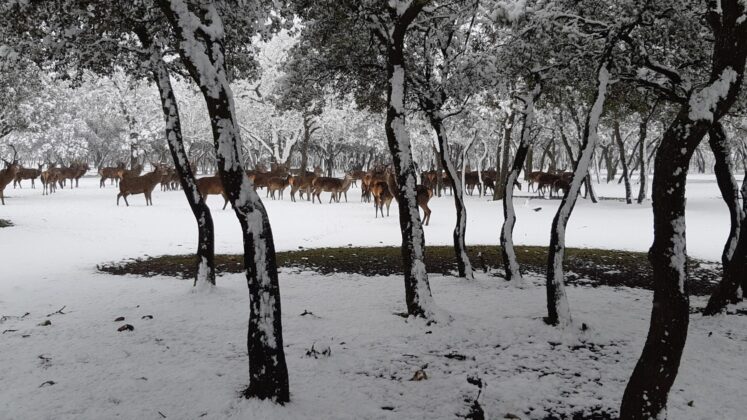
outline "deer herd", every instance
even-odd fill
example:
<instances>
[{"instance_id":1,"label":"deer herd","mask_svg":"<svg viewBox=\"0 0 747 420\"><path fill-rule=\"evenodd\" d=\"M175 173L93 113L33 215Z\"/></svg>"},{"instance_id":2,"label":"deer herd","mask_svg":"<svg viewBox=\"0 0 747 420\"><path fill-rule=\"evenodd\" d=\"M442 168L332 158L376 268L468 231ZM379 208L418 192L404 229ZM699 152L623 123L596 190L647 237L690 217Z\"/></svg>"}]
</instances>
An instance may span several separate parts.
<instances>
[{"instance_id":1,"label":"deer herd","mask_svg":"<svg viewBox=\"0 0 747 420\"><path fill-rule=\"evenodd\" d=\"M342 197L348 202L347 191L360 182L361 202L374 203L375 217L384 216L384 207L389 217L391 203L399 196L395 193L399 187L392 166L377 165L369 171L356 170L346 173L343 178L325 177L318 166L314 171L288 169L282 165L273 164L269 171L262 169L245 171L256 189L266 189L266 197L282 200L286 189L290 188L290 200L295 202L297 193L300 200L322 203L321 193L330 193L329 203L339 203ZM107 180L118 186L117 206L122 198L129 207L128 196L135 194L144 194L147 205L152 205L152 194L156 186L160 183L162 191L178 190L180 185L179 176L175 169L162 164L151 162L152 171L142 175L144 168L142 164L136 164L129 170L121 161L116 167L98 167L99 187L105 189ZM57 188L78 187L79 179L91 169L85 162L74 162L67 166L59 166L55 163L47 162L47 170L42 163L36 168L25 168L18 162L16 149L11 161L3 159L6 167L0 171L0 197L4 206L4 189L12 180L14 188L22 188L21 181L30 180L33 189L37 178L41 180L44 195L55 193ZM427 206L435 191L439 196L446 189L450 189L450 183L444 171L431 170L420 173L422 184L416 185L416 199L418 207L423 211L423 223L428 226L432 210ZM543 197L548 191L552 197L568 190L573 176L572 172L538 172L529 172L525 177L529 187ZM473 195L476 188L479 195L488 194L488 189L494 191L497 175L495 170L467 171L463 180L466 194ZM221 195L224 200L223 210L227 207L229 200L223 188L221 178L217 175L200 177L197 181L198 190L205 200L211 195ZM461 173L457 173L458 179L462 178ZM196 166L191 169L196 174ZM522 184L516 183L520 190Z\"/></svg>"}]
</instances>

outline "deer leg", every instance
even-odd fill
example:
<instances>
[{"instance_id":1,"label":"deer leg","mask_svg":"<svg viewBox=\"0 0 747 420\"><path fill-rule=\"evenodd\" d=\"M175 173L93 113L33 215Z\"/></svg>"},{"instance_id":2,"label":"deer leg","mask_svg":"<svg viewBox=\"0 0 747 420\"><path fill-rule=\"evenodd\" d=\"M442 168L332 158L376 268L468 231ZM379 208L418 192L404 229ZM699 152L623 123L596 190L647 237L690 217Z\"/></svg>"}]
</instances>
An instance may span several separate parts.
<instances>
[{"instance_id":1,"label":"deer leg","mask_svg":"<svg viewBox=\"0 0 747 420\"><path fill-rule=\"evenodd\" d=\"M224 203L223 209L224 211L229 201L228 197L224 194L223 193Z\"/></svg>"},{"instance_id":2,"label":"deer leg","mask_svg":"<svg viewBox=\"0 0 747 420\"><path fill-rule=\"evenodd\" d=\"M119 201L121 196L122 198L122 193L120 193L122 192L118 193L117 198L117 206L119 206Z\"/></svg>"}]
</instances>

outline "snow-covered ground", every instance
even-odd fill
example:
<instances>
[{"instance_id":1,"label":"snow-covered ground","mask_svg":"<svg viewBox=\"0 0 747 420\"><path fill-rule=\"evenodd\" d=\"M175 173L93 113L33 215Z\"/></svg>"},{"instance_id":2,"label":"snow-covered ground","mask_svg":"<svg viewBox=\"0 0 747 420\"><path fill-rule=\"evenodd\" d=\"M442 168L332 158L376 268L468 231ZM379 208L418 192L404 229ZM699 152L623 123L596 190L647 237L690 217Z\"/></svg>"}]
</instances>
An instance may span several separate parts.
<instances>
[{"instance_id":1,"label":"snow-covered ground","mask_svg":"<svg viewBox=\"0 0 747 420\"><path fill-rule=\"evenodd\" d=\"M652 294L644 290L569 287L570 306L577 323L588 323L590 330L571 339L542 324L545 291L537 282L527 289L513 289L494 277L482 275L473 284L450 277L432 276L434 299L455 318L449 325L427 326L392 315L404 309L402 280L397 277L368 278L352 275L319 276L312 273L281 272L284 329L293 401L282 409L266 402L244 401L237 395L248 379L245 343L248 303L245 282L241 275L225 275L211 294L192 294L190 282L169 278L116 277L95 272L95 264L139 256L193 252L197 234L182 192L155 192L152 207L146 207L142 195L130 198L131 207L116 206L116 188L98 189L98 179L83 178L80 188L43 197L40 189L6 189L6 206L0 208L0 218L12 220L15 227L0 229L0 316L27 316L2 321L0 343L0 419L55 418L297 418L449 418L468 412L468 400L477 396L477 387L466 380L478 376L487 385L479 399L489 418L501 418L508 413L524 418L544 418L552 409L559 417L593 406L616 410L626 381L639 354L647 328ZM705 318L694 314L682 366L671 396L670 419L740 418L746 372L739 368L747 347L747 316ZM343 245L398 245L400 240L397 216L374 219L372 205L359 203L359 190L352 190L347 205L266 200L278 250ZM570 220L567 245L646 251L652 240L651 203L629 206L617 201L579 202ZM688 184L688 253L703 259L718 260L728 228L728 215L712 176L692 176ZM547 245L550 223L559 201L517 199L516 244ZM497 244L502 206L485 198L468 197L468 244ZM216 252L235 253L241 249L238 221L230 210L221 211L222 199L214 196L209 199L216 225ZM428 244L449 244L455 217L450 196L431 200L432 221L425 231ZM600 196L622 196L620 184L595 185ZM316 348L331 346L331 356L317 359L304 356L314 342ZM133 332L117 333L119 315L136 327ZM426 364L427 381L409 381L415 371ZM45 316L65 306L64 315ZM300 316L306 309L315 315ZM52 325L37 326L48 319Z\"/></svg>"}]
</instances>

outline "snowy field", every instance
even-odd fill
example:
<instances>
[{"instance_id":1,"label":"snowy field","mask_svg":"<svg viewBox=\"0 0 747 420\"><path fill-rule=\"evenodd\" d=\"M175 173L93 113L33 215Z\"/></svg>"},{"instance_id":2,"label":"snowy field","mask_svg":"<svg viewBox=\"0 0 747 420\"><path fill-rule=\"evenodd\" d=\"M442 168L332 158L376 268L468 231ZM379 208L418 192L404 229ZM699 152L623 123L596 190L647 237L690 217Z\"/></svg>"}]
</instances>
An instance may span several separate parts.
<instances>
[{"instance_id":1,"label":"snowy field","mask_svg":"<svg viewBox=\"0 0 747 420\"><path fill-rule=\"evenodd\" d=\"M320 276L313 273L280 272L284 333L293 401L283 408L238 397L248 378L245 346L248 305L245 279L240 275L220 276L217 289L207 294L191 293L191 282L169 278L122 277L96 273L95 264L129 258L193 252L197 231L182 192L154 192L154 207L146 207L143 195L130 197L131 207L116 206L116 188L98 189L98 179L84 177L79 188L44 197L40 188L6 189L6 206L0 208L0 219L10 219L16 226L0 230L0 316L9 316L0 325L0 419L221 418L450 418L466 414L479 389L466 378L479 377L485 386L479 401L489 418L543 418L553 415L562 418L597 407L616 414L622 392L645 340L651 301L648 290L570 287L568 293L575 321L589 325L588 331L565 337L541 322L545 310L544 291L538 278L526 289L510 288L498 279L482 275L474 282L432 275L433 298L454 317L452 323L428 326L393 316L404 308L402 279L398 277L369 278L353 275ZM680 373L670 396L670 419L735 419L743 417L743 384L747 382L747 371L739 367L747 350L747 316L704 318L697 314L693 317ZM398 245L401 239L394 205L389 219L374 219L372 204L359 203L359 190L350 190L347 204L315 204L285 201L265 200L278 250L332 246ZM606 199L596 205L579 200L568 227L568 246L646 251L652 242L651 204L633 205ZM728 213L712 176L692 176L688 183L687 228L689 255L718 261L728 230ZM517 198L516 244L546 246L557 201ZM468 196L468 244L497 244L502 217L502 203ZM221 211L222 197L209 197L216 225L216 253L240 253L241 238L233 211ZM431 200L432 221L425 231L428 244L450 244L454 222L453 199L448 196ZM595 185L598 196L621 197L622 185ZM331 357L312 358L305 355L312 345L331 348ZM120 315L136 327L133 332L117 333ZM409 381L415 371L426 365L427 381ZM693 306L704 305L703 299L693 299ZM64 306L64 314L48 316Z\"/></svg>"}]
</instances>

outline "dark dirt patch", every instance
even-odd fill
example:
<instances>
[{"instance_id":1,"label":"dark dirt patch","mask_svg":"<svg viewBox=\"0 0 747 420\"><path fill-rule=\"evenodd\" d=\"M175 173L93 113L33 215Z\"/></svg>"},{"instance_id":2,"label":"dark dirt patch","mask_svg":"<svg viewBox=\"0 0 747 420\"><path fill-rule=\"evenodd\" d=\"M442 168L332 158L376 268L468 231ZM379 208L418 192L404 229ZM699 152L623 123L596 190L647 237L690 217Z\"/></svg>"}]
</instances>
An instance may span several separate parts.
<instances>
[{"instance_id":1,"label":"dark dirt patch","mask_svg":"<svg viewBox=\"0 0 747 420\"><path fill-rule=\"evenodd\" d=\"M13 224L11 221L4 219L0 219L0 228L4 228L13 226Z\"/></svg>"},{"instance_id":2,"label":"dark dirt patch","mask_svg":"<svg viewBox=\"0 0 747 420\"><path fill-rule=\"evenodd\" d=\"M623 286L652 289L652 270L645 253L594 249L567 249L565 263L566 279L569 284L582 284L594 287L601 285L614 286ZM322 274L341 273L355 273L367 276L386 275L401 275L401 250L396 247L382 247L364 248L349 247L309 249L277 253L278 267L312 270ZM100 271L118 275L131 274L146 276L164 275L190 279L194 278L196 267L195 257L191 255L167 255L98 265ZM692 295L708 295L721 277L721 264L689 259L689 286ZM469 255L475 269L499 275L503 273L500 248L496 246L470 246ZM428 272L448 275L455 273L456 265L453 248L445 246L431 246L427 248L426 265ZM543 247L521 246L516 249L519 262L524 271L544 275L547 257L547 249ZM216 255L217 273L237 273L243 270L242 255Z\"/></svg>"}]
</instances>

